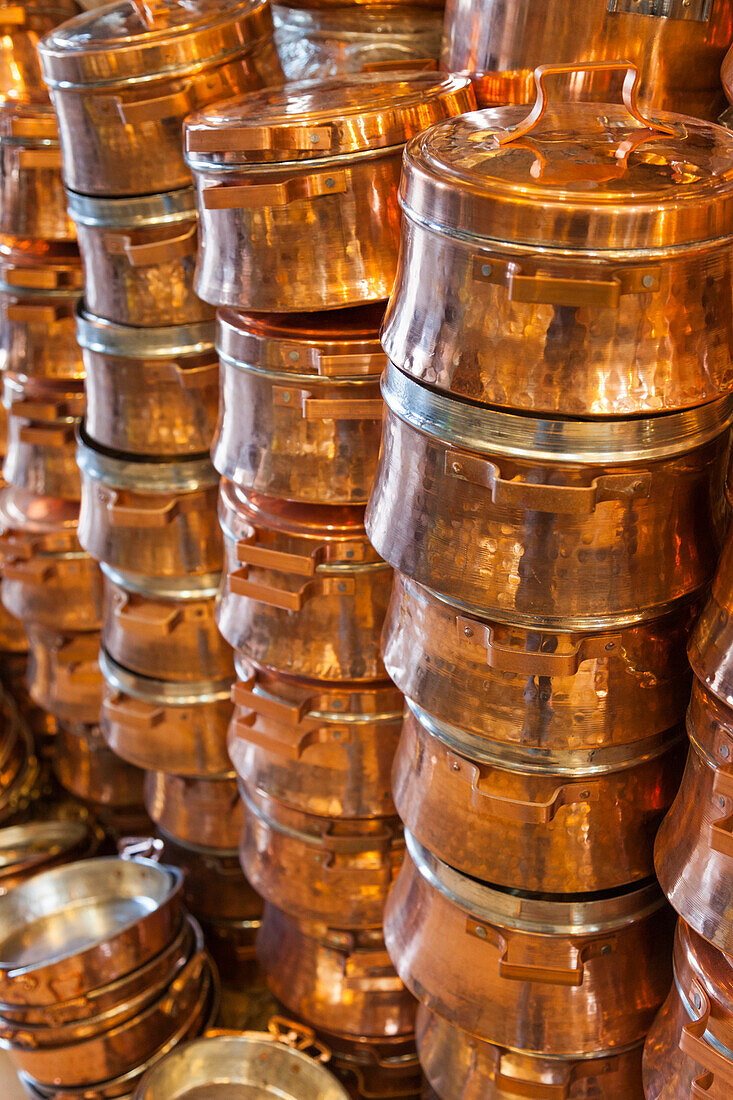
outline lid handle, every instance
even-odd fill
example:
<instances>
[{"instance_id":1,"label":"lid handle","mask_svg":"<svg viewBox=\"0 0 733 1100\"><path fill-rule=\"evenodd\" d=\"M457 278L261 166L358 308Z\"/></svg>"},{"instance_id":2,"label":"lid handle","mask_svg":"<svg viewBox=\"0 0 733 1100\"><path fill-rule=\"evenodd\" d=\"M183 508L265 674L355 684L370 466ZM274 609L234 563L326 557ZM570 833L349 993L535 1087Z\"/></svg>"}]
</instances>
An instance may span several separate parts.
<instances>
[{"instance_id":1,"label":"lid handle","mask_svg":"<svg viewBox=\"0 0 733 1100\"><path fill-rule=\"evenodd\" d=\"M516 127L493 134L494 141L501 146L523 137L536 127L546 112L548 104L546 84L546 77L550 75L562 75L580 72L604 72L625 71L622 95L623 103L631 117L643 127L671 136L675 136L675 130L670 126L661 123L645 115L641 110L638 103L638 88L641 76L640 71L634 63L626 61L596 62L540 65L534 71L536 94L535 102L529 114Z\"/></svg>"}]
</instances>

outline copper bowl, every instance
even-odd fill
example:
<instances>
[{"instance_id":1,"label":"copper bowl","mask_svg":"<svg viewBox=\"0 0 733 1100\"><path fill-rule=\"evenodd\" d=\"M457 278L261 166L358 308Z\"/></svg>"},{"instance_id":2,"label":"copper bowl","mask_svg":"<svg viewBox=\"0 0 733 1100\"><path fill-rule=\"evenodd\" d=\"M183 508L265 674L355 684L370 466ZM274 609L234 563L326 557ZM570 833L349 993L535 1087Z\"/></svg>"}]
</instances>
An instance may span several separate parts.
<instances>
[{"instance_id":1,"label":"copper bowl","mask_svg":"<svg viewBox=\"0 0 733 1100\"><path fill-rule=\"evenodd\" d=\"M22 239L43 239L47 241L73 241L77 235L67 212L66 197L61 174L62 163L55 115L50 103L42 99L28 104L6 100L0 107L0 233Z\"/></svg>"},{"instance_id":2,"label":"copper bowl","mask_svg":"<svg viewBox=\"0 0 733 1100\"><path fill-rule=\"evenodd\" d=\"M244 822L244 814L235 777L231 774L208 777L181 776L161 771L148 771L145 777L145 804L151 818L166 836L182 845L193 845L219 850L224 849L237 850Z\"/></svg>"},{"instance_id":3,"label":"copper bowl","mask_svg":"<svg viewBox=\"0 0 733 1100\"><path fill-rule=\"evenodd\" d=\"M116 808L141 807L143 800L143 772L120 758L109 749L97 725L74 724L61 726L54 740L54 758L53 769L57 779L64 789L83 801Z\"/></svg>"},{"instance_id":4,"label":"copper bowl","mask_svg":"<svg viewBox=\"0 0 733 1100\"><path fill-rule=\"evenodd\" d=\"M8 428L7 449L2 469L3 478L12 487L40 496L61 498L68 501L80 501L81 489L75 454L75 433L84 411L85 399L81 383L73 380L64 384L31 380L5 373L3 380L3 403L8 413Z\"/></svg>"},{"instance_id":5,"label":"copper bowl","mask_svg":"<svg viewBox=\"0 0 733 1100\"><path fill-rule=\"evenodd\" d=\"M28 666L28 686L31 699L38 705L62 721L96 724L99 720L102 697L102 678L98 665L100 632L74 633L61 633L30 625L28 633L31 648Z\"/></svg>"}]
</instances>

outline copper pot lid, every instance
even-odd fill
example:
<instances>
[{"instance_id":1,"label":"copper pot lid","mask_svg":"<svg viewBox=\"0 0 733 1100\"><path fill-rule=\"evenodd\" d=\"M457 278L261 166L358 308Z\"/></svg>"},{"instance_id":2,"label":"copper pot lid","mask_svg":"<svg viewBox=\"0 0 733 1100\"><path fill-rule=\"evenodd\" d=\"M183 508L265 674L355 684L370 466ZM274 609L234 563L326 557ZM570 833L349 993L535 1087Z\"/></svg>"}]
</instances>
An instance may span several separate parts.
<instances>
[{"instance_id":1,"label":"copper pot lid","mask_svg":"<svg viewBox=\"0 0 733 1100\"><path fill-rule=\"evenodd\" d=\"M71 19L45 36L38 47L45 82L51 87L96 86L117 86L141 77L148 79L157 74L167 78L220 63L254 49L259 41L272 33L272 19L267 0L121 0L117 3L94 8Z\"/></svg>"},{"instance_id":2,"label":"copper pot lid","mask_svg":"<svg viewBox=\"0 0 733 1100\"><path fill-rule=\"evenodd\" d=\"M83 272L80 258L76 244L55 244L34 245L33 252L29 249L4 247L0 253L0 292L17 296L49 295L78 296L83 286Z\"/></svg>"},{"instance_id":3,"label":"copper pot lid","mask_svg":"<svg viewBox=\"0 0 733 1100\"><path fill-rule=\"evenodd\" d=\"M426 127L473 106L473 95L468 77L433 73L392 72L385 74L348 74L327 79L292 82L281 88L259 90L190 115L184 126L189 165L196 167L209 162L217 166L312 161L402 145Z\"/></svg>"},{"instance_id":4,"label":"copper pot lid","mask_svg":"<svg viewBox=\"0 0 733 1100\"><path fill-rule=\"evenodd\" d=\"M379 333L384 314L384 303L375 303L370 305L316 313L266 314L247 314L230 309L218 310L216 347L224 359L253 369L318 376L332 379L380 374L386 365L386 357L380 346Z\"/></svg>"},{"instance_id":5,"label":"copper pot lid","mask_svg":"<svg viewBox=\"0 0 733 1100\"><path fill-rule=\"evenodd\" d=\"M227 480L222 478L220 494L220 521L225 532L235 538L242 538L245 534L238 529L242 526L265 528L270 531L292 536L317 539L321 541L360 540L371 550L364 525L364 505L323 505L293 502L243 490ZM378 556L373 551L366 556L379 560Z\"/></svg>"},{"instance_id":6,"label":"copper pot lid","mask_svg":"<svg viewBox=\"0 0 733 1100\"><path fill-rule=\"evenodd\" d=\"M445 233L530 246L548 245L577 250L616 250L661 249L727 237L733 233L733 133L713 124L665 112L646 117L635 102L640 72L628 62L539 67L535 72L537 100L528 115L526 106L499 107L452 118L421 133L406 150L401 192L403 206L412 216ZM623 105L553 101L553 74L610 69L626 70Z\"/></svg>"}]
</instances>

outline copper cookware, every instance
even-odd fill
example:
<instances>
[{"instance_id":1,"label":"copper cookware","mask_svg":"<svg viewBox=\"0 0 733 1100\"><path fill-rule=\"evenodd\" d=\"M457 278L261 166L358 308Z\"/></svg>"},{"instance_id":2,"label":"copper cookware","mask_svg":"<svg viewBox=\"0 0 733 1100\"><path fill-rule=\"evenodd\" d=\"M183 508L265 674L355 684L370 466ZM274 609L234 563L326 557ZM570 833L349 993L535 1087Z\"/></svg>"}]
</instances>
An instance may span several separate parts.
<instances>
[{"instance_id":1,"label":"copper cookware","mask_svg":"<svg viewBox=\"0 0 733 1100\"><path fill-rule=\"evenodd\" d=\"M403 144L425 126L474 106L473 95L467 78L405 73L394 74L351 74L281 90L268 89L192 115L185 123L186 158L195 178L200 219L200 245L195 287L202 298L217 305L272 312L313 311L385 299L393 286L399 233L397 195Z\"/></svg>"},{"instance_id":2,"label":"copper cookware","mask_svg":"<svg viewBox=\"0 0 733 1100\"><path fill-rule=\"evenodd\" d=\"M208 322L174 325L161 328L145 328L115 324L80 310L77 316L77 338L82 349L86 371L87 412L85 430L91 442L101 447L133 455L165 457L202 455L208 453L217 418L219 368L213 348L213 326Z\"/></svg>"},{"instance_id":3,"label":"copper cookware","mask_svg":"<svg viewBox=\"0 0 733 1100\"><path fill-rule=\"evenodd\" d=\"M443 1100L508 1100L512 1097L540 1097L544 1100L636 1100L644 1099L641 1069L642 1044L637 1044L621 1052L584 1059L564 1059L534 1055L505 1049L470 1035L420 1005L417 1014L417 1040L421 1063L426 1074Z\"/></svg>"},{"instance_id":4,"label":"copper cookware","mask_svg":"<svg viewBox=\"0 0 733 1100\"><path fill-rule=\"evenodd\" d=\"M54 741L54 772L60 784L68 791L83 801L113 807L139 807L143 801L143 773L120 758L109 749L97 725L61 725Z\"/></svg>"},{"instance_id":5,"label":"copper cookware","mask_svg":"<svg viewBox=\"0 0 733 1100\"><path fill-rule=\"evenodd\" d=\"M46 93L37 52L37 45L41 36L79 11L78 5L70 0L52 0L50 4L29 2L25 0L23 4L4 3L0 9L0 102L10 101L23 102L44 97Z\"/></svg>"},{"instance_id":6,"label":"copper cookware","mask_svg":"<svg viewBox=\"0 0 733 1100\"><path fill-rule=\"evenodd\" d=\"M217 585L211 586L208 577L191 577L179 582L150 584L144 579L120 573L102 563L105 580L105 608L102 635L102 645L113 660L129 671L156 679L183 683L230 678L232 674L232 651L217 630L214 614Z\"/></svg>"},{"instance_id":7,"label":"copper cookware","mask_svg":"<svg viewBox=\"0 0 733 1100\"><path fill-rule=\"evenodd\" d=\"M93 724L98 722L102 697L102 678L98 665L100 632L63 633L29 625L28 634L31 649L28 667L28 684L30 696L35 703L63 721Z\"/></svg>"},{"instance_id":8,"label":"copper cookware","mask_svg":"<svg viewBox=\"0 0 733 1100\"><path fill-rule=\"evenodd\" d=\"M8 439L2 474L6 482L15 488L40 496L57 497L69 501L80 501L81 489L75 454L75 432L84 412L85 399L81 382L75 381L56 385L39 383L34 379L24 380L7 372L3 378L3 403L8 413Z\"/></svg>"},{"instance_id":9,"label":"copper cookware","mask_svg":"<svg viewBox=\"0 0 733 1100\"><path fill-rule=\"evenodd\" d=\"M242 656L261 665L293 675L324 681L370 681L386 676L380 653L380 635L392 587L392 570L376 555L365 534L363 509L355 506L340 507L299 504L245 493L224 480L221 488L219 516L224 538L226 569L216 619L225 638Z\"/></svg>"},{"instance_id":10,"label":"copper cookware","mask_svg":"<svg viewBox=\"0 0 733 1100\"><path fill-rule=\"evenodd\" d=\"M139 574L151 579L216 574L220 571L222 560L221 534L216 514L219 478L207 458L200 458L168 462L150 462L130 456L112 456L95 447L81 429L76 457L82 480L82 498L79 519L79 540L92 557L128 574Z\"/></svg>"},{"instance_id":11,"label":"copper cookware","mask_svg":"<svg viewBox=\"0 0 733 1100\"><path fill-rule=\"evenodd\" d=\"M346 1084L355 1100L395 1100L400 1097L406 1100L420 1100L423 1096L423 1078L413 1035L400 1035L390 1038L344 1036L321 1030L319 1036L331 1052L330 1065L334 1073Z\"/></svg>"},{"instance_id":12,"label":"copper cookware","mask_svg":"<svg viewBox=\"0 0 733 1100\"><path fill-rule=\"evenodd\" d=\"M320 921L335 927L360 929L380 926L387 894L404 857L404 843L399 820L394 817L355 819L318 816L293 809L261 792L242 785L240 791L244 805L245 823L240 846L241 864L248 879L263 898L300 920Z\"/></svg>"},{"instance_id":13,"label":"copper cookware","mask_svg":"<svg viewBox=\"0 0 733 1100\"><path fill-rule=\"evenodd\" d=\"M631 57L637 60L643 76L638 93L645 107L679 111L714 121L721 109L720 66L733 31L733 14L728 0L664 0L584 0L571 8L555 0L547 0L540 8L528 0L470 0L447 0L441 65L449 71L470 70L480 104L525 103L533 99L532 71L539 60L574 64L593 58L600 61ZM564 85L564 98L587 98L590 78L584 75ZM602 83L593 78L591 87L596 99L607 102L614 86L607 75Z\"/></svg>"},{"instance_id":14,"label":"copper cookware","mask_svg":"<svg viewBox=\"0 0 733 1100\"><path fill-rule=\"evenodd\" d=\"M184 845L192 844L215 849L237 849L244 820L243 810L235 777L231 774L210 777L180 776L161 771L148 771L145 777L145 804L151 818L167 836Z\"/></svg>"},{"instance_id":15,"label":"copper cookware","mask_svg":"<svg viewBox=\"0 0 733 1100\"><path fill-rule=\"evenodd\" d=\"M224 6L204 0L189 5L177 0L153 0L145 3L119 0L113 11L88 11L46 36L39 48L43 73L58 115L66 187L85 195L115 196L151 194L185 187L190 181L180 145L181 122L186 115L213 102L278 82L283 77L272 40L272 18L267 0L231 0Z\"/></svg>"},{"instance_id":16,"label":"copper cookware","mask_svg":"<svg viewBox=\"0 0 733 1100\"><path fill-rule=\"evenodd\" d=\"M659 832L655 849L655 865L661 885L675 909L695 930L720 949L733 954L733 925L731 921L731 890L733 886L733 766L733 712L695 678L687 721L690 749L687 765L677 797Z\"/></svg>"},{"instance_id":17,"label":"copper cookware","mask_svg":"<svg viewBox=\"0 0 733 1100\"><path fill-rule=\"evenodd\" d=\"M438 394L390 366L382 385L387 408L377 477L367 512L367 532L376 550L395 568L470 611L532 629L596 630L639 621L667 611L673 601L698 591L711 577L729 518L724 488L733 402L728 398L692 411L607 424L566 420L545 421L472 406Z\"/></svg>"},{"instance_id":18,"label":"copper cookware","mask_svg":"<svg viewBox=\"0 0 733 1100\"><path fill-rule=\"evenodd\" d=\"M640 112L634 95L640 72L627 62L537 69L537 100L530 116L522 107L499 108L444 122L416 138L407 149L400 194L404 223L400 268L385 320L384 347L393 362L420 381L484 404L561 415L619 417L672 411L712 401L730 392L733 381L733 307L727 291L733 218L733 134L690 118L667 115L655 121ZM544 127L541 119L554 94L556 73L627 71L623 107L558 102ZM679 163L686 164L685 187L680 190ZM425 288L425 271L442 273Z\"/></svg>"},{"instance_id":19,"label":"copper cookware","mask_svg":"<svg viewBox=\"0 0 733 1100\"><path fill-rule=\"evenodd\" d=\"M390 774L402 723L402 697L388 681L360 686L356 684L300 683L240 665L240 672L251 674L236 684L232 696L238 707L229 732L228 747L232 763L249 788L256 789L302 813L338 818L376 817L395 813L390 786Z\"/></svg>"},{"instance_id":20,"label":"copper cookware","mask_svg":"<svg viewBox=\"0 0 733 1100\"><path fill-rule=\"evenodd\" d=\"M211 848L198 844L183 844L159 830L163 843L162 858L185 871L184 894L187 907L202 920L239 920L259 917L262 903L260 898L243 874L236 849Z\"/></svg>"},{"instance_id":21,"label":"copper cookware","mask_svg":"<svg viewBox=\"0 0 733 1100\"><path fill-rule=\"evenodd\" d=\"M221 474L241 488L276 497L328 505L364 503L368 497L377 458L382 408L378 377L386 362L377 337L384 310L381 305L309 315L295 314L274 317L241 314L228 309L218 312L217 343L221 366L221 417L212 453L214 464Z\"/></svg>"},{"instance_id":22,"label":"copper cookware","mask_svg":"<svg viewBox=\"0 0 733 1100\"><path fill-rule=\"evenodd\" d=\"M256 959L256 939L261 923L259 916L242 920L202 920L207 948L220 974L224 974L226 984L231 990L261 984L261 977Z\"/></svg>"},{"instance_id":23,"label":"copper cookware","mask_svg":"<svg viewBox=\"0 0 733 1100\"><path fill-rule=\"evenodd\" d=\"M644 1051L644 1085L647 1100L726 1100L733 1088L733 978L731 960L706 942L680 919L677 929L674 948L674 981L671 991L648 1036Z\"/></svg>"},{"instance_id":24,"label":"copper cookware","mask_svg":"<svg viewBox=\"0 0 733 1100\"><path fill-rule=\"evenodd\" d=\"M501 890L473 880L444 864L407 834L408 854L387 903L384 925L386 944L401 978L421 1003L462 1029L499 1046L540 1054L550 1051L558 1057L581 1057L614 1052L642 1040L668 989L671 916L655 882L614 894L594 895L535 896Z\"/></svg>"},{"instance_id":25,"label":"copper cookware","mask_svg":"<svg viewBox=\"0 0 733 1100\"><path fill-rule=\"evenodd\" d=\"M269 903L265 908L258 943L258 956L271 991L287 1008L316 1028L346 1036L394 1037L408 1035L414 1031L415 1003L398 978L385 949L381 929L348 932L315 924L301 924Z\"/></svg>"},{"instance_id":26,"label":"copper cookware","mask_svg":"<svg viewBox=\"0 0 733 1100\"><path fill-rule=\"evenodd\" d=\"M120 198L104 198L68 193L69 214L75 224L85 270L85 307L89 314L120 325L155 326L181 326L213 319L213 310L197 298L192 290L197 243L197 217L193 189L184 188L159 194Z\"/></svg>"},{"instance_id":27,"label":"copper cookware","mask_svg":"<svg viewBox=\"0 0 733 1100\"><path fill-rule=\"evenodd\" d=\"M653 848L655 834L677 791L686 753L686 740L679 728L624 748L590 750L585 753L548 753L539 762L531 751L508 752L486 740L479 749L474 740L451 738L423 712L408 710L394 766L392 789L397 811L404 824L421 844L462 873L506 887L533 892L566 894L615 889L654 875Z\"/></svg>"},{"instance_id":28,"label":"copper cookware","mask_svg":"<svg viewBox=\"0 0 733 1100\"><path fill-rule=\"evenodd\" d=\"M61 177L62 164L55 113L47 100L25 104L8 101L0 106L0 232L11 237L30 239L39 238L48 241L69 241L75 238L74 226L67 213L66 196Z\"/></svg>"},{"instance_id":29,"label":"copper cookware","mask_svg":"<svg viewBox=\"0 0 733 1100\"><path fill-rule=\"evenodd\" d=\"M726 705L733 708L733 630L731 626L731 616L733 612L733 538L728 537L710 590L710 597L697 621L688 646L688 658L698 679Z\"/></svg>"},{"instance_id":30,"label":"copper cookware","mask_svg":"<svg viewBox=\"0 0 733 1100\"><path fill-rule=\"evenodd\" d=\"M103 649L99 659L105 684L100 723L103 736L114 753L143 769L171 771L174 775L196 777L217 776L231 768L226 746L228 725L232 715L231 680L175 683L129 672L114 661Z\"/></svg>"},{"instance_id":31,"label":"copper cookware","mask_svg":"<svg viewBox=\"0 0 733 1100\"><path fill-rule=\"evenodd\" d=\"M99 831L87 821L71 819L50 819L0 829L0 895L3 895L40 871L94 855L99 847L101 838ZM0 1018L6 1018L0 1004Z\"/></svg>"},{"instance_id":32,"label":"copper cookware","mask_svg":"<svg viewBox=\"0 0 733 1100\"><path fill-rule=\"evenodd\" d=\"M584 633L543 631L470 616L445 598L397 572L383 634L383 654L386 667L396 686L439 726L466 740L488 738L491 742L531 753L537 761L556 751L585 751L642 741L681 722L689 699L690 672L683 650L698 606L685 600L664 616L633 625Z\"/></svg>"}]
</instances>

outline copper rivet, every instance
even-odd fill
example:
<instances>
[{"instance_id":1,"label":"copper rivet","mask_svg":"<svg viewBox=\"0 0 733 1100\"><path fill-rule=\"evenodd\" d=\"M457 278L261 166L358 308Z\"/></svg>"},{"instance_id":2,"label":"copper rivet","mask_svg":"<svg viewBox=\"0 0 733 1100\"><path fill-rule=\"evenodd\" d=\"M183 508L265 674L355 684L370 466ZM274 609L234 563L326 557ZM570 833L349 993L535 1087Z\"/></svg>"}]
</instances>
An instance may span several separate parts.
<instances>
[{"instance_id":1,"label":"copper rivet","mask_svg":"<svg viewBox=\"0 0 733 1100\"><path fill-rule=\"evenodd\" d=\"M291 397L290 392L286 391L285 390L282 394L282 401L285 403L289 403L291 399Z\"/></svg>"},{"instance_id":2,"label":"copper rivet","mask_svg":"<svg viewBox=\"0 0 733 1100\"><path fill-rule=\"evenodd\" d=\"M581 792L581 798L589 798L590 796L590 790L586 790Z\"/></svg>"},{"instance_id":3,"label":"copper rivet","mask_svg":"<svg viewBox=\"0 0 733 1100\"><path fill-rule=\"evenodd\" d=\"M460 771L460 765L458 762L454 762L452 766L453 770L456 771Z\"/></svg>"},{"instance_id":4,"label":"copper rivet","mask_svg":"<svg viewBox=\"0 0 733 1100\"><path fill-rule=\"evenodd\" d=\"M645 288L652 288L655 284L655 277L651 275L647 275L642 278L642 283Z\"/></svg>"},{"instance_id":5,"label":"copper rivet","mask_svg":"<svg viewBox=\"0 0 733 1100\"><path fill-rule=\"evenodd\" d=\"M327 188L333 188L335 185L335 181L332 177L328 177L325 182Z\"/></svg>"},{"instance_id":6,"label":"copper rivet","mask_svg":"<svg viewBox=\"0 0 733 1100\"><path fill-rule=\"evenodd\" d=\"M341 592L345 592L346 590L346 583L342 582L338 584L338 591Z\"/></svg>"},{"instance_id":7,"label":"copper rivet","mask_svg":"<svg viewBox=\"0 0 733 1100\"><path fill-rule=\"evenodd\" d=\"M452 465L452 471L455 473L460 473L461 471L461 466L459 462L453 462Z\"/></svg>"},{"instance_id":8,"label":"copper rivet","mask_svg":"<svg viewBox=\"0 0 733 1100\"><path fill-rule=\"evenodd\" d=\"M603 945L601 949L601 954L604 955L609 955L611 952L611 946L609 945Z\"/></svg>"},{"instance_id":9,"label":"copper rivet","mask_svg":"<svg viewBox=\"0 0 733 1100\"><path fill-rule=\"evenodd\" d=\"M473 630L469 627L465 627L464 630L464 635L469 638L473 636Z\"/></svg>"},{"instance_id":10,"label":"copper rivet","mask_svg":"<svg viewBox=\"0 0 733 1100\"><path fill-rule=\"evenodd\" d=\"M289 357L292 362L297 362L300 357L297 351L294 350L289 353Z\"/></svg>"},{"instance_id":11,"label":"copper rivet","mask_svg":"<svg viewBox=\"0 0 733 1100\"><path fill-rule=\"evenodd\" d=\"M483 264L481 270L481 272L484 277L490 276L493 267L489 264Z\"/></svg>"},{"instance_id":12,"label":"copper rivet","mask_svg":"<svg viewBox=\"0 0 733 1100\"><path fill-rule=\"evenodd\" d=\"M346 553L346 558L351 560L354 556L355 552L352 550L348 550Z\"/></svg>"},{"instance_id":13,"label":"copper rivet","mask_svg":"<svg viewBox=\"0 0 733 1100\"><path fill-rule=\"evenodd\" d=\"M696 1008L700 1009L701 1005L701 999L699 994L695 993L693 997L693 1002Z\"/></svg>"},{"instance_id":14,"label":"copper rivet","mask_svg":"<svg viewBox=\"0 0 733 1100\"><path fill-rule=\"evenodd\" d=\"M611 642L605 645L605 650L607 651L611 651L616 648L615 647L615 643Z\"/></svg>"},{"instance_id":15,"label":"copper rivet","mask_svg":"<svg viewBox=\"0 0 733 1100\"><path fill-rule=\"evenodd\" d=\"M719 806L724 808L725 804L725 798L721 795L718 800Z\"/></svg>"},{"instance_id":16,"label":"copper rivet","mask_svg":"<svg viewBox=\"0 0 733 1100\"><path fill-rule=\"evenodd\" d=\"M486 929L481 926L475 926L475 932L476 936L483 939L487 937L487 933Z\"/></svg>"},{"instance_id":17,"label":"copper rivet","mask_svg":"<svg viewBox=\"0 0 733 1100\"><path fill-rule=\"evenodd\" d=\"M720 753L723 758L727 759L729 755L729 750L728 746L724 744L720 748Z\"/></svg>"}]
</instances>

